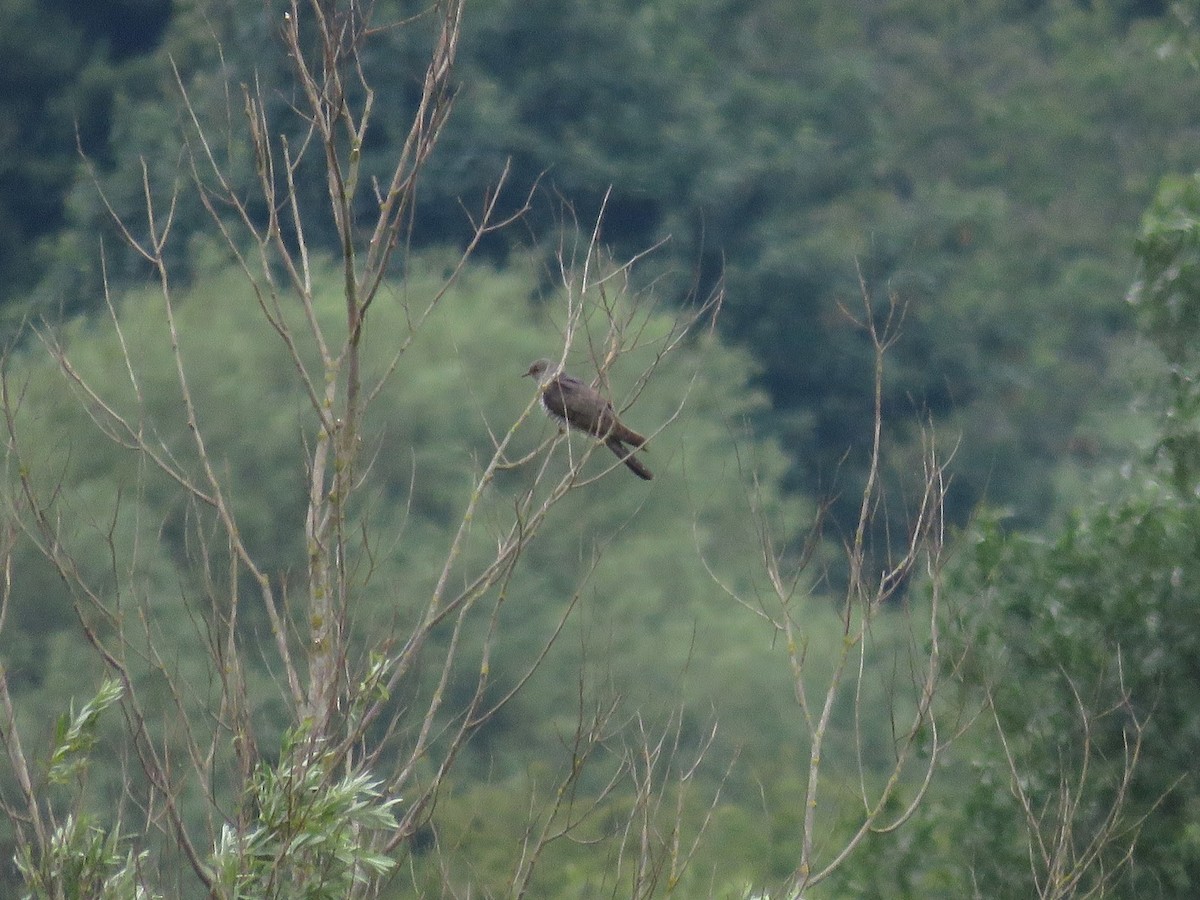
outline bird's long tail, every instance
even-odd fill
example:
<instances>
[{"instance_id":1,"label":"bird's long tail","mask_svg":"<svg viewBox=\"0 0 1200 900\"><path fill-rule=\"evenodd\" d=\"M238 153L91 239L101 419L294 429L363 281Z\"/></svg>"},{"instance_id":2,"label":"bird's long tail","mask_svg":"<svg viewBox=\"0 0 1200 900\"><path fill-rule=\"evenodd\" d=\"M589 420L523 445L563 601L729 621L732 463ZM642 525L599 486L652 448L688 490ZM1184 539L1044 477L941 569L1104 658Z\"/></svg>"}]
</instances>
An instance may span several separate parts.
<instances>
[{"instance_id":1,"label":"bird's long tail","mask_svg":"<svg viewBox=\"0 0 1200 900\"><path fill-rule=\"evenodd\" d=\"M618 440L610 438L606 444L625 465L639 477L645 480L651 480L653 476L652 472L638 459L633 455L634 450L628 448Z\"/></svg>"}]
</instances>

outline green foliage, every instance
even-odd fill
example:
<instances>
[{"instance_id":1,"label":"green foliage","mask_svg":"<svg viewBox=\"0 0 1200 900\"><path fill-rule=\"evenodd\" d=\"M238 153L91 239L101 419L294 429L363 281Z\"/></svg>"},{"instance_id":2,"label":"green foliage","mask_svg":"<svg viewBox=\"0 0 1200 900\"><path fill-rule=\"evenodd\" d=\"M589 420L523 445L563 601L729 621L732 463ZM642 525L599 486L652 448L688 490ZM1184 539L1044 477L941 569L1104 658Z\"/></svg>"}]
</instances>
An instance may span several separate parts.
<instances>
[{"instance_id":1,"label":"green foliage","mask_svg":"<svg viewBox=\"0 0 1200 900\"><path fill-rule=\"evenodd\" d=\"M955 462L954 515L963 520L982 496L1036 522L1053 508L1062 467L1088 467L1117 454L1104 422L1127 395L1107 374L1129 325L1123 304L1132 224L1160 175L1195 154L1187 113L1197 102L1183 54L1167 52L1155 4L1015 4L1002 0L962 5L903 0L858 7L792 2L489 1L473 4L464 22L455 110L423 175L413 219L415 244L462 240L470 228L460 203L474 210L508 164L512 173L500 209L516 209L535 180L554 187L553 202L538 202L522 230L488 238L483 251L506 260L520 233L547 247L563 225L562 199L587 224L606 201L604 240L626 253L671 234L663 269L694 271L705 285L724 273L730 294L720 328L754 353L772 406L755 417L788 448L791 487L840 498L835 517L845 525L864 471L871 410L864 375L869 349L838 307L854 303L861 274L878 298L894 292L910 310L887 385L886 419L900 460L916 453L912 416L929 413L952 443L965 436ZM156 61L117 93L113 165L98 174L116 210L140 231L143 161L160 196L189 174L180 162L189 136L166 57L174 63L233 185L250 183L254 161L245 150L238 84L260 84L270 125L299 147L306 126L290 112L291 77L285 60L261 51L277 39L273 9L187 3L177 10ZM403 139L416 101L412 85L431 36L418 17L414 27L380 30L368 54L376 114L362 147L366 178L382 173ZM71 228L58 236L39 296L43 307L99 295L96 240L113 233L91 183L79 182L70 197ZM208 213L184 191L175 207L170 262L183 274L202 256ZM296 170L302 210L325 211L324 180L315 155ZM143 274L138 261L107 239L108 277L123 286ZM322 214L305 224L310 243L333 250L335 237ZM394 0L379 9L399 19L422 5ZM215 89L217 76L229 78L231 94Z\"/></svg>"},{"instance_id":2,"label":"green foliage","mask_svg":"<svg viewBox=\"0 0 1200 900\"><path fill-rule=\"evenodd\" d=\"M28 297L4 310L10 329L36 315L56 317L101 307L105 283L119 291L141 283L148 273L143 259L128 247L112 217L118 215L136 238L146 236L146 188L169 205L173 201L172 229L180 238L168 247L167 261L179 279L195 273L193 263L211 253L211 218L196 192L183 187L192 176L205 177L210 170L198 159L196 172L189 172L188 151L198 152L191 114L208 129L230 182L245 190L255 182L254 160L241 112L240 84L254 84L260 69L264 91L274 102L270 114L289 108L281 80L287 61L260 51L277 39L269 3L247 6L200 1L169 4L170 20L147 8L136 20L147 26L156 21L166 29L152 40L145 33L147 55L134 56L115 67L109 79L103 140L88 149L87 166L79 167L73 141L68 148L75 176L62 178L56 194L68 226L46 236L39 247L43 270ZM95 7L155 7L161 0L109 0ZM321 173L309 163L298 178L301 183L320 182ZM174 72L178 71L192 109L187 113ZM127 37L140 31L128 26L128 15L120 19ZM279 116L282 129L295 118ZM305 198L324 200L319 189ZM329 238L328 231L317 230L315 237ZM229 77L228 94L220 78ZM251 208L256 215L262 215L261 205ZM92 19L91 10L78 13Z\"/></svg>"},{"instance_id":3,"label":"green foliage","mask_svg":"<svg viewBox=\"0 0 1200 900\"><path fill-rule=\"evenodd\" d=\"M1050 542L986 531L979 536L960 587L983 601L969 630L976 645L976 679L987 685L1035 809L1053 809L1059 792L1090 752L1082 803L1070 825L1077 848L1090 839L1118 794L1128 749L1139 724L1144 729L1142 750L1122 813L1120 839L1109 848L1103 868L1112 873L1130 840L1139 838L1131 867L1113 895L1139 897L1160 892L1174 896L1188 895L1200 881L1200 846L1188 827L1197 807L1196 786L1186 777L1200 726L1189 698L1199 687L1193 662L1200 650L1200 625L1188 587L1199 578L1200 518L1193 502L1182 501L1142 475L1126 496L1081 515ZM1018 823L1005 764L993 748L967 804L973 827L966 836L980 884L1011 885L1016 871L1028 871L1022 830L999 827L1002 822ZM1080 705L1090 717L1085 731Z\"/></svg>"},{"instance_id":4,"label":"green foliage","mask_svg":"<svg viewBox=\"0 0 1200 900\"><path fill-rule=\"evenodd\" d=\"M1176 60L1169 71L1151 58L1150 30L1126 32L1073 4L1050 4L1027 16L1012 14L1008 4L947 5L901 3L878 5L850 44L873 61L864 92L873 90L870 139L854 143L869 158L839 190L807 207L788 193L796 178L779 178L778 202L762 204L745 218L748 241L729 254L732 301L726 325L752 345L766 365L769 388L804 485L829 484L837 472L852 504L870 411L861 383L866 347L838 309L858 293L854 260L877 295L893 292L908 306L904 337L895 350L887 394L889 425L927 409L946 433L965 438L956 457L952 513L961 518L983 495L1037 522L1050 507L1052 473L1077 451L1085 464L1112 452L1104 432L1076 441L1081 414L1110 402L1103 392L1110 337L1126 326L1120 300L1127 279L1130 228L1166 158L1177 159L1178 119L1160 103L1163 91L1193 90ZM1110 114L1113 94L1146 96L1121 108L1141 110L1155 124L1109 121L1109 128L1095 128L1096 117ZM1110 137L1113 132L1164 147L1127 158ZM807 25L801 20L774 40L803 47ZM836 103L834 92L820 84L815 95Z\"/></svg>"},{"instance_id":5,"label":"green foliage","mask_svg":"<svg viewBox=\"0 0 1200 900\"><path fill-rule=\"evenodd\" d=\"M87 766L88 757L95 745L98 720L101 713L120 699L124 690L116 679L105 679L96 696L85 704L77 715L72 705L71 712L60 717L56 729L54 745L46 779L53 784L64 784L79 776Z\"/></svg>"},{"instance_id":6,"label":"green foliage","mask_svg":"<svg viewBox=\"0 0 1200 900\"><path fill-rule=\"evenodd\" d=\"M1200 650L1200 626L1190 586L1200 580L1200 517L1196 508L1142 472L1048 538L1005 531L995 520L982 520L966 538L946 588L962 600L956 611L964 626L958 637L969 651L960 670L973 702L991 701L951 753L911 826L896 834L877 836L836 880L841 889L865 898L948 896L1041 896L1038 885L1058 896L1190 896L1200 880L1200 844L1192 824L1200 804L1191 770L1200 723L1190 699L1199 688L1194 661ZM1048 850L1060 868L1052 874L1042 852ZM1030 822L1017 794L1018 784L1029 803ZM1094 839L1101 851L1090 858Z\"/></svg>"},{"instance_id":7,"label":"green foliage","mask_svg":"<svg viewBox=\"0 0 1200 900\"><path fill-rule=\"evenodd\" d=\"M982 517L965 536L948 588L962 600L957 609L968 654L961 670L969 687L986 697L985 726L973 728L911 830L893 840L879 839L873 849L885 868L904 872L903 896L1024 896L1036 894L1035 877L1054 890L1120 897L1190 896L1200 883L1200 842L1193 824L1200 802L1192 773L1200 723L1190 698L1200 689L1194 663L1200 648L1195 586L1200 580L1200 508L1196 503L1200 450L1197 399L1200 260L1200 180L1166 177L1145 217L1136 247L1143 271L1130 294L1142 329L1158 350L1138 358L1140 386L1164 406L1154 455L1125 465L1121 477L1088 481L1076 511L1047 535L1014 532L994 517ZM846 874L861 896L898 897L894 882L878 882L861 866ZM1041 848L1057 848L1062 868L1052 876ZM1093 865L1085 865L1090 842L1100 837L1103 847ZM1019 805L1018 788L1030 802L1028 813Z\"/></svg>"},{"instance_id":8,"label":"green foliage","mask_svg":"<svg viewBox=\"0 0 1200 900\"><path fill-rule=\"evenodd\" d=\"M766 400L746 385L755 368L745 355L701 334L670 355L624 416L653 435L648 457L657 477L647 486L621 469L567 497L500 595L480 605L460 639L460 663L446 687L448 716L461 709L477 687L488 639L486 702L497 701L516 685L567 616L560 638L521 693L499 709L457 760L460 790L439 799L435 824L449 847L468 842L457 830L484 790L504 784L525 803L554 802L544 791L571 763L563 751L586 709L614 705L613 723L677 721L680 758L699 752L716 722L716 737L683 797L686 827L697 829L722 779L727 785L717 822L741 862L700 857L693 876L700 884L722 866L748 880L759 873L746 863L769 852L774 875L787 873L793 832L785 823L767 835L738 810L761 801L757 781L779 783L788 761L806 758L786 662L772 632L730 599L706 569L745 597L769 596L758 565L759 537L752 506L784 536L802 531L812 511L777 492L787 460L774 442L755 439L747 423ZM522 375L529 361L554 350L560 331L558 296L526 269L471 266L425 321L420 339L407 347L362 422L368 484L348 526L366 541L345 560L357 590L352 626L360 648L411 622L435 583L477 461L534 397ZM208 576L228 564L207 510L181 503L171 481L131 451L96 435L89 408L36 343L10 359L9 381L20 398L16 450L39 496L54 496L65 526L62 544L152 665L128 660L151 722L207 707L217 675L208 653L212 615L232 601ZM305 450L310 414L284 347L266 327L241 272L215 268L174 299L180 350L210 459L227 484L242 540L287 595L302 591ZM54 334L106 404L150 435L188 473L198 472L159 294L148 289L121 297L116 310L129 368L111 321L79 319ZM77 622L95 619L87 599L71 595L31 546L19 547L3 652L34 646L12 684L21 722L67 701L87 650ZM409 258L404 280L391 283L371 311L363 373L368 385L388 371L396 348L453 261L448 254L430 253ZM255 646L271 642L269 624L249 583L241 586L238 639L247 652L248 701L265 742L286 721L276 685ZM488 486L452 580L491 555L516 495L530 489L538 457ZM622 358L610 374L615 400L624 406L671 319L653 310L638 314L644 349ZM841 644L839 620L819 593L807 599L808 664L817 679ZM262 859L247 848L283 849L301 832L266 813L229 837L220 858ZM401 717L400 743L412 739L402 713L436 687L436 665L403 680L389 698L391 712ZM338 316L339 272L313 261L319 316ZM218 734L213 791L227 804L237 797L229 741ZM97 751L88 770L92 785L117 793L130 772ZM531 452L557 429L536 410L520 429L514 453ZM598 792L625 756L616 748L597 755L580 788ZM186 820L202 826L212 811L198 784L179 785ZM852 717L839 715L830 755L854 766ZM593 443L570 434L546 464L557 473ZM267 796L285 790L289 770L268 766L252 789ZM588 321L567 366L586 377ZM604 880L604 861L583 853L580 878ZM507 833L478 853L513 857L515 834ZM266 871L238 863L228 890ZM584 472L598 475L615 461L596 453ZM887 738L869 743L867 759L888 758ZM439 660L449 635L435 633L427 658ZM889 626L882 621L875 634L886 658ZM502 890L506 875L489 872L483 883ZM798 781L777 802L800 803ZM728 779L724 770L735 757L747 766ZM759 491L751 503L745 485L755 474ZM365 786L345 783L342 801Z\"/></svg>"},{"instance_id":9,"label":"green foliage","mask_svg":"<svg viewBox=\"0 0 1200 900\"><path fill-rule=\"evenodd\" d=\"M753 471L779 534L798 535L812 517L803 494L835 492L853 508L869 433L868 344L842 311L866 287L907 304L906 327L885 392L889 442L902 471L915 456L916 437L899 424L926 410L955 445L958 515L985 494L1031 522L1047 514L1068 466L1086 468L1114 454L1114 411L1129 397L1113 361L1129 326L1122 296L1132 223L1160 173L1194 157L1195 84L1178 55L1164 53L1156 3L933 3L910 0L873 4L483 0L469 7L455 114L424 177L413 219L417 243L462 238L465 217L511 158L510 208L542 176L588 221L611 185L604 239L629 250L670 232L672 252L644 271L727 278L724 331L753 352L736 352L707 337L687 345L627 412L634 426L684 413L651 442L652 487L611 475L562 504L517 575L466 630L467 660L447 685L456 709L476 690L489 628L499 635L486 662L488 699L501 697L573 609L542 669L464 752L460 789L440 801L436 826L479 859L476 883L503 891L502 834L476 834L472 808L538 794L548 774L530 763L554 759L578 726L580 698L613 700L621 717L678 710L685 744L693 747L719 721L714 762L742 753L713 822L723 886L788 874L794 820L745 814L767 794L801 802L794 772L805 754L776 637L716 588L695 555L743 596L766 597L752 563L760 549L743 490ZM1188 503L1200 481L1196 179L1167 180L1143 226L1136 312L1168 358L1173 401L1160 444L1181 495L1176 498L1149 477L1047 541L985 532L960 570L959 590L988 599L971 618L976 682L990 685L1040 801L1053 796L1055 774L1082 750L1071 686L1097 699L1129 688L1137 717L1151 709L1155 756L1138 775L1133 821L1171 785L1193 725L1166 686L1190 682L1173 650L1191 651L1185 597L1197 541ZM111 62L64 18L20 2L7 11L10 58L38 77L10 97L15 137L0 150L18 175L1 253L21 279L43 268L40 309L99 306L97 240L113 233L90 181L76 181L69 108L87 108L80 130L109 201L141 233L143 174L163 198L189 173L169 54L235 186L254 176L241 131L238 83L262 85L272 128L298 140L306 125L292 117L287 61L265 53L277 31L272 5L180 3L159 56L145 64ZM363 428L372 489L351 513L366 542L352 566L362 596L353 622L361 640L411 620L436 579L472 468L531 397L519 371L558 345L555 297L507 237L484 246L505 268L470 268L383 387ZM206 606L236 602L212 590L200 549L220 568L210 512L180 504L169 480L96 433L55 368L22 351L11 363L21 390L21 459L35 462L35 488L57 501L80 570L125 624L149 610L182 625L145 631L200 709L210 680ZM246 283L217 263L204 205L185 191L175 208L169 260L190 283L179 304L183 352L211 453L230 484L241 536L278 584L300 591L307 400L296 391L290 361L259 321ZM1004 766L987 740L975 737L975 765L951 770L954 791L897 844L871 842L871 864L892 853L911 893L967 895L973 866L997 893L1028 865ZM103 397L196 471L157 295L135 288L118 303L134 377L105 323L80 319L60 334ZM77 625L92 613L28 544L17 551L4 652L23 725L65 705L82 664ZM378 113L362 149L368 178L393 157L411 118L413 73L430 35L418 28L381 30L368 58ZM1195 804L1184 784L1147 824L1129 885L1195 889ZM414 258L370 314L368 370L377 377L449 262L433 251ZM502 473L485 496L454 579L492 551L513 497L531 484L528 469ZM1096 797L1111 790L1124 731L1119 710L1099 720ZM817 596L807 623L812 672L825 671L839 639L836 620ZM79 818L67 843L110 870L119 868L117 844ZM224 852L281 852L295 823L229 835ZM595 885L605 863L557 847L561 888ZM163 672L135 659L132 673L155 715L176 703ZM141 281L140 262L107 241L107 274L118 296ZM266 670L250 673L256 716L272 730L283 721ZM328 206L315 156L296 171L305 213ZM70 227L28 255L30 222L53 229L65 189ZM630 398L644 356L630 356L610 373L617 398ZM418 672L389 698L396 711L432 689L432 672ZM316 266L322 316L336 316L337 273ZM262 610L242 605L242 641L270 640ZM559 206L527 217L536 241L562 226ZM60 746L88 741L87 706L59 733ZM874 631L881 660L904 645L886 617ZM888 894L876 871L842 881L864 896ZM266 798L287 792L281 769L263 768L257 789ZM518 447L531 450L554 429L535 418L524 425ZM889 755L886 729L867 734L867 767ZM119 782L117 762L93 753L89 778ZM52 3L100 26L104 4ZM827 755L852 767L854 740L844 735ZM332 230L316 221L306 232L314 247L331 247ZM692 784L715 787L720 766L700 768ZM343 804L369 795L366 783L344 784ZM662 337L667 318L646 316L646 336ZM567 364L590 376L582 341ZM574 434L555 453L587 451ZM207 798L183 796L196 819ZM102 150L112 103L112 153ZM382 2L399 16L420 4Z\"/></svg>"},{"instance_id":10,"label":"green foliage","mask_svg":"<svg viewBox=\"0 0 1200 900\"><path fill-rule=\"evenodd\" d=\"M167 0L13 0L0 6L0 141L0 302L11 304L42 277L42 269L51 258L46 245L67 222L66 199L81 171L80 148L101 163L110 158L109 136L115 95L137 66L126 59L149 48L158 39L171 9Z\"/></svg>"},{"instance_id":11,"label":"green foliage","mask_svg":"<svg viewBox=\"0 0 1200 900\"><path fill-rule=\"evenodd\" d=\"M465 37L463 94L446 136L453 150L431 164L429 180L452 195L478 196L511 155L520 185L545 171L587 217L610 182L614 187L605 236L625 247L669 231L679 259L698 263L704 278L722 261L730 293L721 328L754 351L773 407L764 424L782 437L792 460L791 483L813 493L839 493L838 519L852 516L870 435L869 348L838 306L855 304L861 274L879 298L893 291L909 308L904 338L895 351L887 393L887 421L903 456L906 422L927 410L950 436L967 435L955 462L954 514L961 519L984 494L1036 522L1052 508L1055 468L1074 456L1085 466L1115 450L1103 429L1085 424L1090 413L1122 402L1104 391L1111 339L1128 325L1120 299L1126 285L1132 224L1159 174L1189 154L1184 113L1196 99L1181 60L1153 54L1161 35L1154 22L1130 24L1137 16L1065 3L1019 9L1006 2L954 5L894 1L863 12L836 5L691 3L684 10L666 2L634 12L615 1L539 8L495 1L480 8ZM633 17L638 27L618 29L611 22Z\"/></svg>"},{"instance_id":12,"label":"green foliage","mask_svg":"<svg viewBox=\"0 0 1200 900\"><path fill-rule=\"evenodd\" d=\"M244 802L251 821L245 828L225 825L213 857L214 897L242 900L293 898L338 900L352 895L356 887L388 873L396 862L372 848L376 840L395 830L397 823L392 810L401 798L385 799L368 772L353 773L336 780L314 745L308 728L287 732L277 765L258 764Z\"/></svg>"},{"instance_id":13,"label":"green foliage","mask_svg":"<svg viewBox=\"0 0 1200 900\"><path fill-rule=\"evenodd\" d=\"M1169 407L1163 424L1159 447L1171 465L1177 490L1191 496L1200 484L1200 351L1197 347L1197 337L1200 333L1200 175L1166 177L1143 221L1137 247L1143 274L1130 293L1144 331L1160 349L1168 363Z\"/></svg>"},{"instance_id":14,"label":"green foliage","mask_svg":"<svg viewBox=\"0 0 1200 900\"><path fill-rule=\"evenodd\" d=\"M35 239L62 224L62 195L76 167L72 123L74 82L89 61L82 34L66 17L50 13L32 0L5 4L0 12L0 59L4 60L0 81L4 86L0 113L7 124L0 138L0 167L10 185L0 193L0 281L8 293L18 286L27 286L37 271L31 253Z\"/></svg>"},{"instance_id":15,"label":"green foliage","mask_svg":"<svg viewBox=\"0 0 1200 900\"><path fill-rule=\"evenodd\" d=\"M39 848L29 843L19 843L15 863L31 898L53 897L74 900L149 900L156 896L144 888L140 874L150 851L125 849L128 841L122 837L120 823L99 824L94 817L75 811L66 814L48 837L47 845ZM76 713L73 708L58 721L52 752L44 776L47 784L62 786L77 782L73 803L79 806L83 792L82 780L96 748L97 728L101 714L120 700L124 690L117 680L105 679L97 693ZM44 796L37 798L46 815L53 815L53 807Z\"/></svg>"},{"instance_id":16,"label":"green foliage","mask_svg":"<svg viewBox=\"0 0 1200 900\"><path fill-rule=\"evenodd\" d=\"M148 851L123 851L119 826L108 830L92 824L90 820L68 815L52 835L47 852L36 860L25 848L18 852L16 864L30 892L24 896L26 900L51 897L66 900L153 900L159 896L149 891L141 884L140 869L149 855Z\"/></svg>"}]
</instances>

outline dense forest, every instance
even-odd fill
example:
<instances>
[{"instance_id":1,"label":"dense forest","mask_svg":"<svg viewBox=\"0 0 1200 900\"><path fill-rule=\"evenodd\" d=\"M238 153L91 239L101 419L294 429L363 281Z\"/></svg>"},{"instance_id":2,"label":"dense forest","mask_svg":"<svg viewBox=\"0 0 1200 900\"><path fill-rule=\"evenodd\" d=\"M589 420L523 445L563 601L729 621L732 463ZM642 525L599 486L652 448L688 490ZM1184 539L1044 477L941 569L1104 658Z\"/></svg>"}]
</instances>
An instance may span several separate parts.
<instances>
[{"instance_id":1,"label":"dense forest","mask_svg":"<svg viewBox=\"0 0 1200 900\"><path fill-rule=\"evenodd\" d=\"M1192 897L1200 884L1196 781L1200 552L1200 25L1190 2L685 0L15 0L0 7L2 391L5 455L0 622L1 894L57 897L214 896ZM640 483L598 442L542 417L528 365L545 356L595 386L649 442L639 454L655 477Z\"/></svg>"}]
</instances>

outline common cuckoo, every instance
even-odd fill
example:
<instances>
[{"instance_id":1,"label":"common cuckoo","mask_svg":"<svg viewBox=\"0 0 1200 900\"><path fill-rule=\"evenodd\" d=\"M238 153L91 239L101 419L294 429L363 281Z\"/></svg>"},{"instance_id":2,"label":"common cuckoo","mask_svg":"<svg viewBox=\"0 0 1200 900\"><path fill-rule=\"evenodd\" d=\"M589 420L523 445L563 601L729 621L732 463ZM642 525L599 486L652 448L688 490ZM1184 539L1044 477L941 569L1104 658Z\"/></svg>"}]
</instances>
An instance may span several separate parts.
<instances>
[{"instance_id":1,"label":"common cuckoo","mask_svg":"<svg viewBox=\"0 0 1200 900\"><path fill-rule=\"evenodd\" d=\"M576 378L558 370L558 364L548 359L539 359L530 366L525 375L533 377L541 387L541 402L547 413L558 421L601 440L632 471L642 479L649 480L653 477L651 471L632 454L646 443L646 438L621 423L610 402L595 389Z\"/></svg>"}]
</instances>

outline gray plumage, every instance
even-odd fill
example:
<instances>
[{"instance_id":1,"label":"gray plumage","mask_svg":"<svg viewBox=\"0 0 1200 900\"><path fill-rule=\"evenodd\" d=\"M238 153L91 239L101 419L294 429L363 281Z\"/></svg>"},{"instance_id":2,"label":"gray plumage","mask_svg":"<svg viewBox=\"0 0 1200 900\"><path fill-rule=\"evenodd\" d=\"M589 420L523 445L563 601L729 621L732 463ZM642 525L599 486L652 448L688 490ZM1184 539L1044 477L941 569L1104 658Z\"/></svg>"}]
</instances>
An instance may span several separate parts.
<instances>
[{"instance_id":1,"label":"gray plumage","mask_svg":"<svg viewBox=\"0 0 1200 900\"><path fill-rule=\"evenodd\" d=\"M534 378L541 387L541 403L548 414L562 423L599 439L632 471L642 479L649 480L653 477L651 472L633 453L646 444L646 438L624 425L617 416L610 402L594 388L576 378L558 370L556 363L548 359L539 359L530 366L525 375Z\"/></svg>"}]
</instances>

